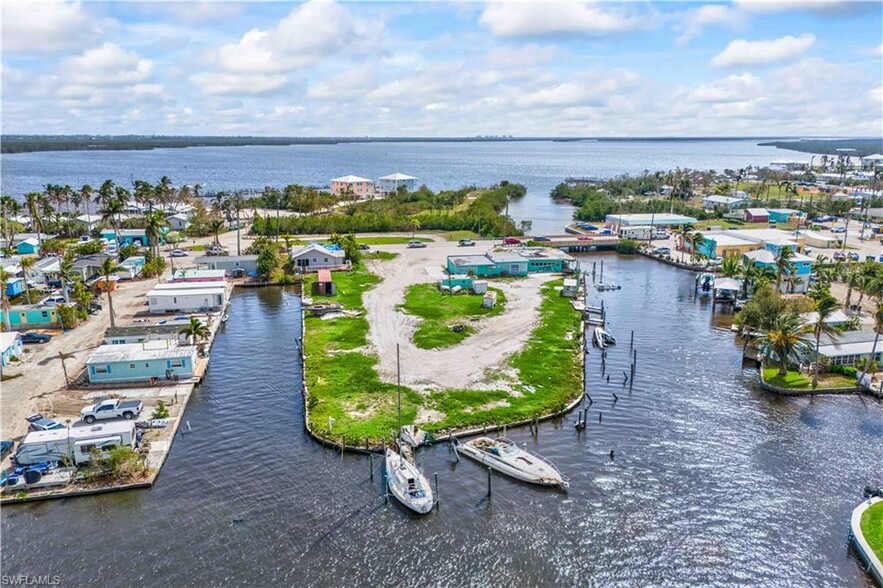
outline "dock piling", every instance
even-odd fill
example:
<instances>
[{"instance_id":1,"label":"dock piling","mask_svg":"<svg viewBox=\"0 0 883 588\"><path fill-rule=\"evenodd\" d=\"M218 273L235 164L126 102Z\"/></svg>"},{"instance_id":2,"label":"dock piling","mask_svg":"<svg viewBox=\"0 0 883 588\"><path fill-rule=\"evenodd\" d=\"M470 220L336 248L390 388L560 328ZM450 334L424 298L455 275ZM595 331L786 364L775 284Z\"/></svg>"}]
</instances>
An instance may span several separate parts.
<instances>
[{"instance_id":1,"label":"dock piling","mask_svg":"<svg viewBox=\"0 0 883 588\"><path fill-rule=\"evenodd\" d=\"M600 273L599 282L603 282L603 276L604 262L602 259L600 262ZM603 302L602 300L602 304L603 306Z\"/></svg>"},{"instance_id":2,"label":"dock piling","mask_svg":"<svg viewBox=\"0 0 883 588\"><path fill-rule=\"evenodd\" d=\"M435 496L435 507L438 508L440 500L439 499L438 478L438 472L434 473Z\"/></svg>"},{"instance_id":3,"label":"dock piling","mask_svg":"<svg viewBox=\"0 0 883 588\"><path fill-rule=\"evenodd\" d=\"M602 421L602 417L603 413L599 412L598 418L598 422L601 423Z\"/></svg>"},{"instance_id":4,"label":"dock piling","mask_svg":"<svg viewBox=\"0 0 883 588\"><path fill-rule=\"evenodd\" d=\"M189 434L190 432L191 434L192 430L189 420L188 421L187 419L186 424L188 431Z\"/></svg>"},{"instance_id":5,"label":"dock piling","mask_svg":"<svg viewBox=\"0 0 883 588\"><path fill-rule=\"evenodd\" d=\"M615 404L618 400L618 396L614 393L612 393L614 399L613 403Z\"/></svg>"},{"instance_id":6,"label":"dock piling","mask_svg":"<svg viewBox=\"0 0 883 588\"><path fill-rule=\"evenodd\" d=\"M634 347L634 330L631 331L630 342L630 349L633 349Z\"/></svg>"},{"instance_id":7,"label":"dock piling","mask_svg":"<svg viewBox=\"0 0 883 588\"><path fill-rule=\"evenodd\" d=\"M369 461L370 479L373 483L374 477L374 454L370 452L369 457Z\"/></svg>"},{"instance_id":8,"label":"dock piling","mask_svg":"<svg viewBox=\"0 0 883 588\"><path fill-rule=\"evenodd\" d=\"M489 466L487 469L487 497L490 499L492 496L492 470Z\"/></svg>"}]
</instances>

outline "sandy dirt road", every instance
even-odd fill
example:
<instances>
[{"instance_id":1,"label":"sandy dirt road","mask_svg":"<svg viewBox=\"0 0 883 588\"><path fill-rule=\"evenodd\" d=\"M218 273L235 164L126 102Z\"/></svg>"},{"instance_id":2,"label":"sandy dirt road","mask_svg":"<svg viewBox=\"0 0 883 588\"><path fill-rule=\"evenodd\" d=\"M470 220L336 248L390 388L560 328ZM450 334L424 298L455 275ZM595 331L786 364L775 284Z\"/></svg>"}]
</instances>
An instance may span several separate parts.
<instances>
[{"instance_id":1,"label":"sandy dirt road","mask_svg":"<svg viewBox=\"0 0 883 588\"><path fill-rule=\"evenodd\" d=\"M379 358L379 371L383 381L396 382L396 343L400 345L403 383L419 389L443 389L447 388L488 389L507 387L505 382L496 378L504 373L503 361L522 348L539 317L540 284L558 276L536 275L521 280L493 283L507 295L507 306L504 314L482 320L476 333L454 347L436 350L417 349L411 339L419 319L396 309L404 300L404 293L409 285L434 281L432 275L444 265L446 256L456 254L483 254L490 246L490 242L479 242L476 247L459 248L456 243L435 242L422 249L408 249L402 246L386 246L381 249L400 253L396 260L371 263L371 269L383 278L382 282L365 294L364 301L370 326L369 339Z\"/></svg>"}]
</instances>

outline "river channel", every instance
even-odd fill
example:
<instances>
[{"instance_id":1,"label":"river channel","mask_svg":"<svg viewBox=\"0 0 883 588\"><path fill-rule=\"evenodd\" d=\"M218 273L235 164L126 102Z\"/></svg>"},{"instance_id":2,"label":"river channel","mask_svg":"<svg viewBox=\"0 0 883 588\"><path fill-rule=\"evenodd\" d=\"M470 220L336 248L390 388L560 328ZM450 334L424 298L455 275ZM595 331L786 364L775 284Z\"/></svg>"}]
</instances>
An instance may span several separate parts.
<instances>
[{"instance_id":1,"label":"river channel","mask_svg":"<svg viewBox=\"0 0 883 588\"><path fill-rule=\"evenodd\" d=\"M491 499L487 498L486 472L470 461L456 461L445 444L420 451L418 459L427 474L439 473L440 509L421 519L382 499L379 468L372 483L366 456L340 455L313 443L304 433L295 340L299 332L299 308L296 293L276 288L236 292L227 325L214 342L210 371L185 412L193 432L179 437L155 486L151 489L3 508L2 574L59 574L64 585L141 586L543 586L871 586L847 543L848 514L861 498L862 486L883 479L883 405L857 397L781 398L758 389L755 369L743 366L731 332L715 327L710 307L694 299L692 274L641 257L585 256L584 267L605 260L604 280L622 284L622 290L602 294L618 345L609 350L605 380L596 351L587 356L588 385L592 399L586 431L577 434L572 425L576 415L541 425L536 438L526 429L511 430L508 436L554 461L572 479L569 493L537 489L495 475ZM630 331L634 330L638 361L634 388L622 387L622 372L628 370Z\"/></svg>"}]
</instances>

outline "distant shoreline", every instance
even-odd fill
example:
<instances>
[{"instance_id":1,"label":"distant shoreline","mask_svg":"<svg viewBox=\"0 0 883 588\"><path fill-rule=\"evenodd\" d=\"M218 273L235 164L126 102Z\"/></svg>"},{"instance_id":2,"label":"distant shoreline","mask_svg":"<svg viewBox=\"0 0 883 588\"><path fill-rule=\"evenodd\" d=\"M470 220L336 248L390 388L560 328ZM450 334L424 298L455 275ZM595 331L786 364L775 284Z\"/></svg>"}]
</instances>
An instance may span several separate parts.
<instances>
[{"instance_id":1,"label":"distant shoreline","mask_svg":"<svg viewBox=\"0 0 883 588\"><path fill-rule=\"evenodd\" d=\"M560 142L677 142L750 140L783 142L781 137L565 137L523 137L501 136L451 137L269 137L235 136L94 136L5 135L0 138L0 154L59 151L111 151L148 150L168 148L313 145L332 145L352 143L402 143L409 142L432 143L484 142L522 142L537 141Z\"/></svg>"}]
</instances>

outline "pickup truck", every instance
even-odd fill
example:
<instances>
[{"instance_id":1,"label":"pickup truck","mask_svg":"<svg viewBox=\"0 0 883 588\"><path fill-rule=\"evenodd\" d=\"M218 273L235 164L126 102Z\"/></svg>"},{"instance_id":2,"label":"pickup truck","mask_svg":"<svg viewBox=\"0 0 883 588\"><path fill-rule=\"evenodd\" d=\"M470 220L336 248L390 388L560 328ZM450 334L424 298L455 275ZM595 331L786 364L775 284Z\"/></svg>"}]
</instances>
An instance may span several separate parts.
<instances>
[{"instance_id":1,"label":"pickup truck","mask_svg":"<svg viewBox=\"0 0 883 588\"><path fill-rule=\"evenodd\" d=\"M140 415L143 408L143 404L140 400L123 401L116 399L109 399L86 407L81 410L81 416L85 422L90 424L97 420L102 420L122 417L129 421Z\"/></svg>"}]
</instances>

